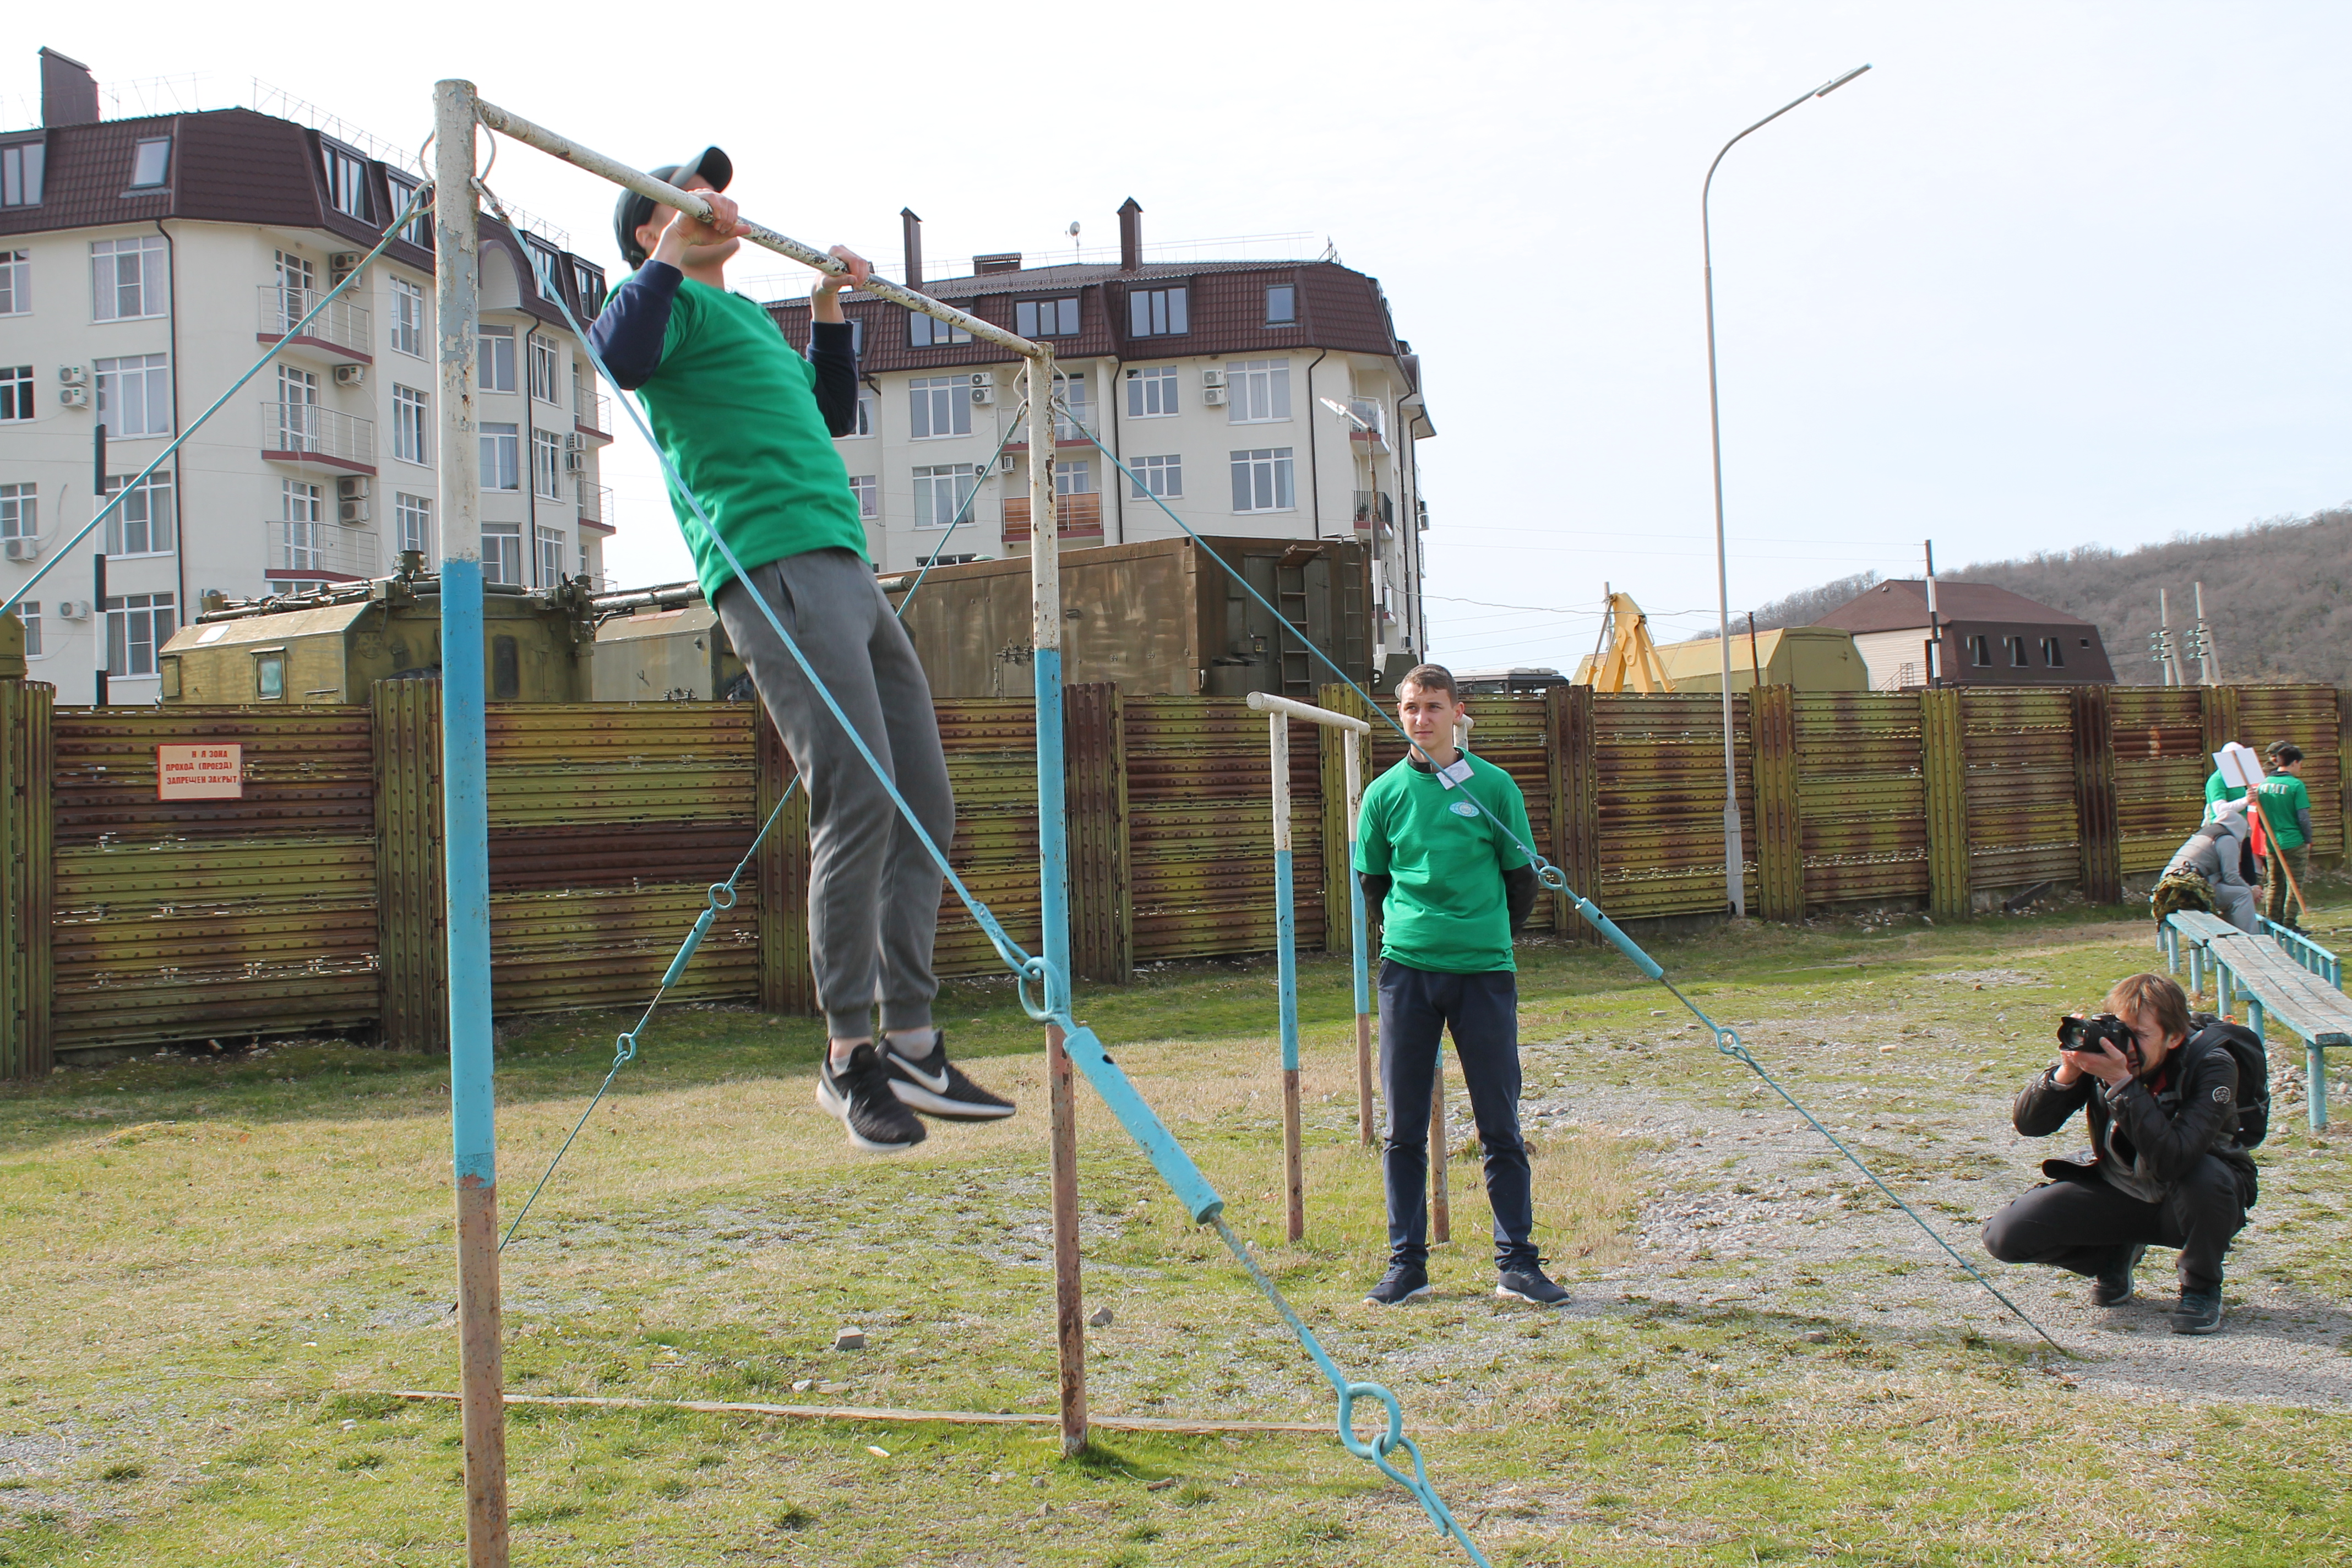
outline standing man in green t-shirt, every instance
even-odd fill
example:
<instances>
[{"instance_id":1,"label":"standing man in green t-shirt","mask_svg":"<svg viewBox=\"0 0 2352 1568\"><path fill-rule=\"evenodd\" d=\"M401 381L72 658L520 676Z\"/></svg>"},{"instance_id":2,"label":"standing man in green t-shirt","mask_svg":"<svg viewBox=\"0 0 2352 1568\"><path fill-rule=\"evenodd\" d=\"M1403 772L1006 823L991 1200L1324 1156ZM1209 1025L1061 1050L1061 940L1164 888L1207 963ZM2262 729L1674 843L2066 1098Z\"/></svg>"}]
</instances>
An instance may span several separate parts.
<instances>
[{"instance_id":1,"label":"standing man in green t-shirt","mask_svg":"<svg viewBox=\"0 0 2352 1568\"><path fill-rule=\"evenodd\" d=\"M2305 753L2291 742L2280 742L2269 749L2273 766L2254 791L2270 843L2292 875L2294 887L2299 888L2309 876L2309 847L2313 835L2310 797L2301 774ZM2265 884L2264 912L2269 920L2292 926L2297 925L2288 903L2291 889L2286 876L2268 875Z\"/></svg>"},{"instance_id":2,"label":"standing man in green t-shirt","mask_svg":"<svg viewBox=\"0 0 2352 1568\"><path fill-rule=\"evenodd\" d=\"M635 271L614 289L590 336L622 387L639 392L658 444L749 576L740 580L682 493L673 486L672 504L704 588L793 761L810 801L810 958L830 1040L816 1094L858 1147L887 1152L921 1142L926 1131L915 1112L965 1121L1007 1117L1015 1108L951 1066L932 1017L934 937L943 880L939 869L758 605L770 606L933 840L944 851L954 830L954 805L925 673L876 580L856 502L832 438L853 429L858 382L855 340L838 295L870 274L864 259L835 247L846 273L823 277L813 292L810 352L796 353L761 304L728 290L723 269L741 243L728 155L711 147L655 174L706 196L714 213L707 222L625 191L615 212L616 241Z\"/></svg>"},{"instance_id":3,"label":"standing man in green t-shirt","mask_svg":"<svg viewBox=\"0 0 2352 1568\"><path fill-rule=\"evenodd\" d=\"M1369 908L1381 913L1380 1062L1388 1116L1383 1152L1391 1266L1365 1299L1391 1307L1429 1292L1426 1197L1429 1123L1444 1032L1453 1036L1478 1132L1496 1247L1497 1296L1550 1306L1567 1301L1569 1294L1544 1274L1534 1241L1531 1173L1517 1115L1521 1084L1512 935L1534 908L1538 885L1526 847L1531 837L1524 798L1507 772L1456 750L1456 727L1465 712L1449 670L1423 663L1397 685L1398 716L1412 742L1406 756L1367 788L1361 803L1355 864Z\"/></svg>"}]
</instances>

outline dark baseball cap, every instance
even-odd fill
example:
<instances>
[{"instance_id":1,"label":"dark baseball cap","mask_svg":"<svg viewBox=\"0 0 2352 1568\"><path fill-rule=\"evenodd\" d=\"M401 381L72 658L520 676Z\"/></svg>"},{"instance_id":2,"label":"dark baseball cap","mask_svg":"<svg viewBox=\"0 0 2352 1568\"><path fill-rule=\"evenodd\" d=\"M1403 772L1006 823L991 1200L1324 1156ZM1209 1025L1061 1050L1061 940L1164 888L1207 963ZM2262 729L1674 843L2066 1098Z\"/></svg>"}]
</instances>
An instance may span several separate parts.
<instances>
[{"instance_id":1,"label":"dark baseball cap","mask_svg":"<svg viewBox=\"0 0 2352 1568\"><path fill-rule=\"evenodd\" d=\"M686 182L699 174L714 190L724 191L732 180L732 162L721 149L709 145L685 163L657 167L648 171L654 178L683 187ZM620 195L614 212L615 236L619 250L629 267L642 266L647 256L635 241L635 230L653 217L658 205L637 192L624 189Z\"/></svg>"}]
</instances>

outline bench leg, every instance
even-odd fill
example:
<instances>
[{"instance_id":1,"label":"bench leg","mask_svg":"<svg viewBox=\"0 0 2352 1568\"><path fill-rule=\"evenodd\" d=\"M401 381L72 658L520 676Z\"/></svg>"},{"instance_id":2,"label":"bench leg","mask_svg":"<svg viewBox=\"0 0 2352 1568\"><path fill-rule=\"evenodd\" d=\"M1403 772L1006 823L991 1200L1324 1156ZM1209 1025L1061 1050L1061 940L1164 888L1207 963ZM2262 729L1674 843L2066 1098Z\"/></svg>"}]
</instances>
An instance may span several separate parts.
<instances>
[{"instance_id":1,"label":"bench leg","mask_svg":"<svg viewBox=\"0 0 2352 1568\"><path fill-rule=\"evenodd\" d=\"M2159 943L2167 961L2168 973L2178 974L2179 968L2179 955L2177 933L2168 927L2158 927Z\"/></svg>"},{"instance_id":2,"label":"bench leg","mask_svg":"<svg viewBox=\"0 0 2352 1568\"><path fill-rule=\"evenodd\" d=\"M2204 955L2202 948L2192 945L2189 950L2190 991L2192 994L2202 994L2205 989L2203 973L2204 964Z\"/></svg>"},{"instance_id":3,"label":"bench leg","mask_svg":"<svg viewBox=\"0 0 2352 1568\"><path fill-rule=\"evenodd\" d=\"M2226 1017L2235 1012L2233 988L2231 975L2227 968L2217 963L2215 966L2219 1012Z\"/></svg>"},{"instance_id":4,"label":"bench leg","mask_svg":"<svg viewBox=\"0 0 2352 1568\"><path fill-rule=\"evenodd\" d=\"M2327 1123L2326 1060L2324 1047L2316 1043L2307 1045L2308 1109L2309 1127L2315 1131L2324 1130Z\"/></svg>"},{"instance_id":5,"label":"bench leg","mask_svg":"<svg viewBox=\"0 0 2352 1568\"><path fill-rule=\"evenodd\" d=\"M2263 1006L2258 998L2250 996L2248 1002L2249 1025L2261 1041L2267 1047L2266 1020Z\"/></svg>"}]
</instances>

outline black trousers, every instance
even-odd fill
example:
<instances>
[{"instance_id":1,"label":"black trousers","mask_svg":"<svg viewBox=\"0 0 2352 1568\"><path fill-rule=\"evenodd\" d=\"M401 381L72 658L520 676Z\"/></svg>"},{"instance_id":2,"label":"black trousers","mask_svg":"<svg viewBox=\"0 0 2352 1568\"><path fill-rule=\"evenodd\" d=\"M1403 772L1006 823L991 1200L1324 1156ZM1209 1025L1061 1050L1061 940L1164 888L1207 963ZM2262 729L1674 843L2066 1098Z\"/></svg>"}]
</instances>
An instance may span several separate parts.
<instances>
[{"instance_id":1,"label":"black trousers","mask_svg":"<svg viewBox=\"0 0 2352 1568\"><path fill-rule=\"evenodd\" d=\"M2088 1277L2120 1262L2130 1247L2147 1245L2179 1248L2179 1275L2184 1289L2215 1289L2222 1284L2224 1253L2244 1222L2245 1211L2237 1173L2218 1157L2208 1154L2161 1204L2138 1200L2098 1178L2060 1180L2039 1186L2011 1202L1989 1220L1983 1232L1986 1249L2000 1261L2047 1264Z\"/></svg>"},{"instance_id":2,"label":"black trousers","mask_svg":"<svg viewBox=\"0 0 2352 1568\"><path fill-rule=\"evenodd\" d=\"M1381 1079L1388 1112L1383 1163L1391 1262L1425 1265L1427 1255L1428 1131L1442 1035L1450 1030L1460 1059L1482 1150L1498 1271L1538 1265L1539 1254L1533 1244L1531 1173L1517 1116L1521 1078L1517 1038L1516 974L1507 971L1465 974L1430 972L1383 960L1379 975Z\"/></svg>"}]
</instances>

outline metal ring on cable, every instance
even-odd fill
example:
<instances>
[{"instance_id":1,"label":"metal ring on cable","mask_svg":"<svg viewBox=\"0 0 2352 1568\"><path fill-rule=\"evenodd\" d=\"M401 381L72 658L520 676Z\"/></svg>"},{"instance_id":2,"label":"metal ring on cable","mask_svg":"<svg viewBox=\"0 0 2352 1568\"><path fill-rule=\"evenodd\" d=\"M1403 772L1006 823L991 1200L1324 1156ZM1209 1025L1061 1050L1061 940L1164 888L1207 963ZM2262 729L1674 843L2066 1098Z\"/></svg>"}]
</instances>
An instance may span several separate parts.
<instances>
[{"instance_id":1,"label":"metal ring on cable","mask_svg":"<svg viewBox=\"0 0 2352 1568\"><path fill-rule=\"evenodd\" d=\"M731 882L712 883L708 889L709 905L714 910L722 912L731 910L738 900L738 891Z\"/></svg>"},{"instance_id":2,"label":"metal ring on cable","mask_svg":"<svg viewBox=\"0 0 2352 1568\"><path fill-rule=\"evenodd\" d=\"M1381 1384L1366 1383L1349 1383L1341 1386L1338 1416L1339 1429L1343 1444L1354 1458L1372 1460L1403 1441L1402 1404L1396 1396ZM1358 1397L1375 1397L1386 1407L1388 1430L1369 1444L1357 1436L1352 1426L1352 1406Z\"/></svg>"},{"instance_id":3,"label":"metal ring on cable","mask_svg":"<svg viewBox=\"0 0 2352 1568\"><path fill-rule=\"evenodd\" d=\"M1028 958L1018 966L1016 975L1016 995L1025 1014L1035 1022L1053 1022L1061 1013L1052 972L1045 959L1041 956ZM1027 988L1033 980L1038 984L1041 1001L1032 1004Z\"/></svg>"},{"instance_id":4,"label":"metal ring on cable","mask_svg":"<svg viewBox=\"0 0 2352 1568\"><path fill-rule=\"evenodd\" d=\"M637 1048L635 1030L622 1033L616 1039L616 1048L615 1066L635 1059Z\"/></svg>"},{"instance_id":5,"label":"metal ring on cable","mask_svg":"<svg viewBox=\"0 0 2352 1568\"><path fill-rule=\"evenodd\" d=\"M1540 885L1550 891L1564 892L1570 890L1566 873L1558 867L1545 861L1538 867L1537 877Z\"/></svg>"}]
</instances>

